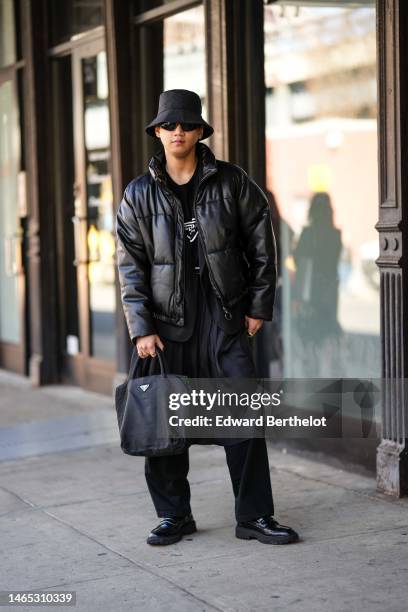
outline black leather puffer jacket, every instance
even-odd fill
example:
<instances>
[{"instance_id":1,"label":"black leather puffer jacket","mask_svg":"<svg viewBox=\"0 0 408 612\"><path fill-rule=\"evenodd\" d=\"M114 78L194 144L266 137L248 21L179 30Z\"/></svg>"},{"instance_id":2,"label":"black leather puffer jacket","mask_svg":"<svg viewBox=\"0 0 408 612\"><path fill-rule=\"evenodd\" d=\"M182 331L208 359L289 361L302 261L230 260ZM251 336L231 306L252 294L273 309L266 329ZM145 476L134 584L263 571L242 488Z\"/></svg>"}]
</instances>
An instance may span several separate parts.
<instances>
[{"instance_id":1,"label":"black leather puffer jacket","mask_svg":"<svg viewBox=\"0 0 408 612\"><path fill-rule=\"evenodd\" d=\"M201 165L201 173L194 206L200 240L208 267L211 283L227 318L231 315L228 309L249 292L248 317L272 320L276 282L276 245L267 197L239 166L215 158L208 146L198 141L196 146ZM164 169L165 158L163 149L149 161L149 172L132 180L126 188L116 216L116 234L117 260L122 302L130 336L133 341L135 337L156 333L154 318L179 326L184 326L184 280L183 259L184 221L181 203L166 185Z\"/></svg>"}]
</instances>

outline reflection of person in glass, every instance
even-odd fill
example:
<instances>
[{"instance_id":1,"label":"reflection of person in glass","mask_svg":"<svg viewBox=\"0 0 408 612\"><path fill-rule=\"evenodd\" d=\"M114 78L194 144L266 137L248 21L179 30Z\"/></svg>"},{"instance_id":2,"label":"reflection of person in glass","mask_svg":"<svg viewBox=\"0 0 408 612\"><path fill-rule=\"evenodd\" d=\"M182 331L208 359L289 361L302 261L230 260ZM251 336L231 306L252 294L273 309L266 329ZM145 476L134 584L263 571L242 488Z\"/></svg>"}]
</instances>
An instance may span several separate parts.
<instances>
[{"instance_id":1,"label":"reflection of person in glass","mask_svg":"<svg viewBox=\"0 0 408 612\"><path fill-rule=\"evenodd\" d=\"M213 128L202 119L201 101L196 93L185 90L169 90L160 95L158 116L146 127L147 133L161 141L162 148L149 162L149 172L135 179L127 186L117 214L117 254L122 300L130 336L141 358L155 358L157 346L164 348L171 373L197 378L256 377L249 338L255 334L265 320L272 320L276 275L276 249L268 202L260 188L236 165L216 160L209 147L200 142L213 133ZM285 544L298 540L297 532L273 519L274 509L266 445L264 437L246 440L209 440L224 446L235 498L236 536L243 539L256 539L264 543ZM189 458L188 451L178 455L146 458L145 471L148 486L160 523L148 536L147 542L152 545L172 544L197 530L190 506L190 489L188 481Z\"/></svg>"},{"instance_id":2,"label":"reflection of person in glass","mask_svg":"<svg viewBox=\"0 0 408 612\"><path fill-rule=\"evenodd\" d=\"M264 321L263 328L263 332L260 336L256 346L258 362L258 375L267 378L281 378L283 375L282 371L283 355L282 322L283 309L282 298L282 283L281 236L285 234L291 241L293 231L282 216L281 217L277 201L273 192L267 189L266 193L270 207L272 223L275 231L277 259L277 279L273 321Z\"/></svg>"},{"instance_id":3,"label":"reflection of person in glass","mask_svg":"<svg viewBox=\"0 0 408 612\"><path fill-rule=\"evenodd\" d=\"M333 211L329 194L325 192L318 192L313 195L310 205L308 217L309 225L303 228L293 254L296 268L294 287L294 307L298 333L304 342L320 343L329 337L334 337L341 333L341 329L337 319L338 293L338 265L342 247L340 230L333 226Z\"/></svg>"}]
</instances>

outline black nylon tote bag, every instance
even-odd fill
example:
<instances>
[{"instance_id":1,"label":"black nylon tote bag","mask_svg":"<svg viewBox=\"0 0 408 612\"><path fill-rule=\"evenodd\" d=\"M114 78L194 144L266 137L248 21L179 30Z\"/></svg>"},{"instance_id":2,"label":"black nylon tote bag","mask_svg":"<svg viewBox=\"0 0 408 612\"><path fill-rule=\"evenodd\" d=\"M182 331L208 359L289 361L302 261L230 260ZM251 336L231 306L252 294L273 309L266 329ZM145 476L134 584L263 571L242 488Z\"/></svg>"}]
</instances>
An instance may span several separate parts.
<instances>
[{"instance_id":1,"label":"black nylon tote bag","mask_svg":"<svg viewBox=\"0 0 408 612\"><path fill-rule=\"evenodd\" d=\"M184 437L180 428L172 427L169 423L169 396L173 393L189 393L188 377L180 375L170 374L167 362L163 353L160 348L156 346L156 357L142 359L134 349L127 380L115 388L115 403L122 450L126 454L138 456L162 456L182 453L188 447L188 443ZM146 368L142 362L150 361L149 374L155 358L159 358L160 368L160 374L153 375L143 375Z\"/></svg>"}]
</instances>

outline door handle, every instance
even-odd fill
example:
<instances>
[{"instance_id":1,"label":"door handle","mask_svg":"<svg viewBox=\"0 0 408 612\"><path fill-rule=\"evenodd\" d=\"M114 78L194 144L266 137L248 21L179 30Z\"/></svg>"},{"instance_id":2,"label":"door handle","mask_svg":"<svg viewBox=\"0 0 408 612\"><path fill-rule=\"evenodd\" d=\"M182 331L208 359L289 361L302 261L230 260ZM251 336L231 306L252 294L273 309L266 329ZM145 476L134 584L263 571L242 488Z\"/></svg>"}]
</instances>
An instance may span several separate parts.
<instances>
[{"instance_id":1,"label":"door handle","mask_svg":"<svg viewBox=\"0 0 408 612\"><path fill-rule=\"evenodd\" d=\"M73 182L73 193L74 199L81 195L81 187L80 183L75 182L74 184Z\"/></svg>"},{"instance_id":2,"label":"door handle","mask_svg":"<svg viewBox=\"0 0 408 612\"><path fill-rule=\"evenodd\" d=\"M21 247L23 231L20 227L16 232L4 237L5 268L6 276L10 277L18 275L23 272Z\"/></svg>"},{"instance_id":3,"label":"door handle","mask_svg":"<svg viewBox=\"0 0 408 612\"><path fill-rule=\"evenodd\" d=\"M75 215L71 217L71 220L74 224L78 224L83 221L88 221L88 217L86 216Z\"/></svg>"},{"instance_id":4,"label":"door handle","mask_svg":"<svg viewBox=\"0 0 408 612\"><path fill-rule=\"evenodd\" d=\"M74 225L75 249L79 253L85 244L87 249L87 223L90 217L86 216L75 215L71 217L71 220ZM76 268L80 265L86 265L99 262L100 258L91 259L87 257L86 258L75 257L73 264Z\"/></svg>"},{"instance_id":5,"label":"door handle","mask_svg":"<svg viewBox=\"0 0 408 612\"><path fill-rule=\"evenodd\" d=\"M74 228L74 246L76 255L77 255L83 251L83 245L86 244L86 227L87 217L75 214L71 218ZM86 258L82 259L81 257L76 256L75 258L72 263L76 267L82 264L87 264L88 262Z\"/></svg>"}]
</instances>

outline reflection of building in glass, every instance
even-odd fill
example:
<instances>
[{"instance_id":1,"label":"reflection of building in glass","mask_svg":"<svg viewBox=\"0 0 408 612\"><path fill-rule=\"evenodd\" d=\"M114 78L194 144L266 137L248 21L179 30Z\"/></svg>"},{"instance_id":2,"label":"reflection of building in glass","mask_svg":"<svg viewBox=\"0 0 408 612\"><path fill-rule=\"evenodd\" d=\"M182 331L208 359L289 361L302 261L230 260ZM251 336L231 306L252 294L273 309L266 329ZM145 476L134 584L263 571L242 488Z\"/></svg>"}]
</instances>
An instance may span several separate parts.
<instances>
[{"instance_id":1,"label":"reflection of building in glass","mask_svg":"<svg viewBox=\"0 0 408 612\"><path fill-rule=\"evenodd\" d=\"M288 123L327 117L366 117L376 118L376 64L375 11L371 9L301 8L297 11L292 7L279 8L270 6L265 8L265 81L267 89L267 103L268 125L282 124L285 117Z\"/></svg>"},{"instance_id":2,"label":"reflection of building in glass","mask_svg":"<svg viewBox=\"0 0 408 612\"><path fill-rule=\"evenodd\" d=\"M205 57L204 18L204 12L203 7L196 7L167 18L164 22L164 89L190 89L194 91L200 96L203 108L203 117L206 118L206 86Z\"/></svg>"}]
</instances>

